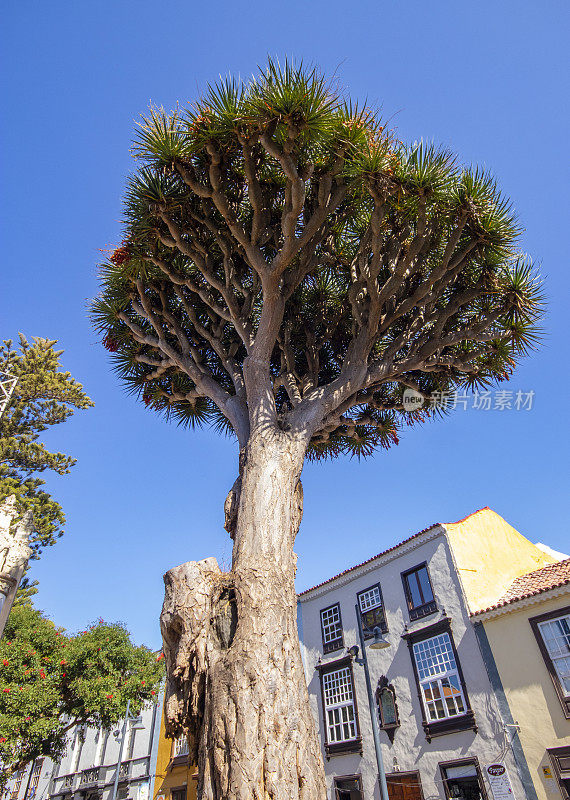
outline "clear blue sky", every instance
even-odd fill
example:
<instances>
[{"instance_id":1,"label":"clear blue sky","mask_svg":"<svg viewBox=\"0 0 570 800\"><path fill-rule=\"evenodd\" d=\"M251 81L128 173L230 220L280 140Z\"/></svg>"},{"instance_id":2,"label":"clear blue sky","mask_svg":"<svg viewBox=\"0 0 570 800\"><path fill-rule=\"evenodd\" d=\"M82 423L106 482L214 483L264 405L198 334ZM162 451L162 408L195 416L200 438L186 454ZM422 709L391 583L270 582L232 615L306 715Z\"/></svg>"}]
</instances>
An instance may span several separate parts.
<instances>
[{"instance_id":1,"label":"clear blue sky","mask_svg":"<svg viewBox=\"0 0 570 800\"><path fill-rule=\"evenodd\" d=\"M97 405L48 435L48 443L79 458L71 476L48 479L48 486L68 514L67 534L32 569L41 584L37 603L59 623L76 630L99 616L126 621L138 641L158 646L163 571L183 561L214 555L228 563L232 548L223 527L223 500L236 475L236 446L208 431L193 434L165 424L124 393L91 329L85 306L97 290L96 269L100 248L118 243L121 193L132 162L128 154L134 122L151 101L168 107L191 100L207 82L228 71L248 76L269 54L301 57L338 76L351 95L380 106L404 141L423 137L451 146L465 162L480 162L493 171L514 202L525 227L522 247L542 264L550 306L544 347L523 365L505 388L536 391L533 411L457 411L451 419L405 434L400 446L363 464L346 459L304 468L305 514L296 548L299 555L298 588L304 588L375 553L435 521L453 521L487 504L530 538L568 552L568 297L568 121L567 4L559 0L483 0L477 2L398 0L263 3L100 0L96 2L8 0L3 12L2 231L1 338L23 333L56 338L65 349L64 364L83 384Z\"/></svg>"}]
</instances>

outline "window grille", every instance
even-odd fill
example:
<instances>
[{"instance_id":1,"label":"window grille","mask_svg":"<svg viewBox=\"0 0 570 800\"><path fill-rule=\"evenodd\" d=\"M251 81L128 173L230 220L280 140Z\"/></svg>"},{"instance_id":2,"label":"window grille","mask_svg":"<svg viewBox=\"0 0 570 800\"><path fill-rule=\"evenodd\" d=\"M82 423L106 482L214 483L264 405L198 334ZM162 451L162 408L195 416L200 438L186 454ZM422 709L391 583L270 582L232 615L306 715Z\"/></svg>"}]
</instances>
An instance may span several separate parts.
<instances>
[{"instance_id":1,"label":"window grille","mask_svg":"<svg viewBox=\"0 0 570 800\"><path fill-rule=\"evenodd\" d=\"M174 740L173 744L172 753L172 757L183 756L188 755L189 751L188 742L187 736L183 735Z\"/></svg>"},{"instance_id":2,"label":"window grille","mask_svg":"<svg viewBox=\"0 0 570 800\"><path fill-rule=\"evenodd\" d=\"M10 800L17 800L25 770L20 768L16 774L15 778L15 782L12 789L10 796Z\"/></svg>"},{"instance_id":3,"label":"window grille","mask_svg":"<svg viewBox=\"0 0 570 800\"><path fill-rule=\"evenodd\" d=\"M353 688L350 668L346 667L323 674L322 679L325 713L327 728L327 739L329 744L351 740L357 738Z\"/></svg>"},{"instance_id":4,"label":"window grille","mask_svg":"<svg viewBox=\"0 0 570 800\"><path fill-rule=\"evenodd\" d=\"M387 627L380 584L377 584L361 592L357 595L363 628L365 635L371 635L374 628L379 627L382 632L387 632Z\"/></svg>"},{"instance_id":5,"label":"window grille","mask_svg":"<svg viewBox=\"0 0 570 800\"><path fill-rule=\"evenodd\" d=\"M449 634L443 633L428 639L414 643L413 652L427 716L429 721L435 721L464 714L466 710L465 700Z\"/></svg>"},{"instance_id":6,"label":"window grille","mask_svg":"<svg viewBox=\"0 0 570 800\"><path fill-rule=\"evenodd\" d=\"M33 762L31 778L28 787L25 797L29 800L35 796L38 785L42 767L43 763L43 758L39 758Z\"/></svg>"},{"instance_id":7,"label":"window grille","mask_svg":"<svg viewBox=\"0 0 570 800\"><path fill-rule=\"evenodd\" d=\"M321 621L323 644L324 653L330 652L343 646L343 637L342 624L339 604L334 605L321 611Z\"/></svg>"}]
</instances>

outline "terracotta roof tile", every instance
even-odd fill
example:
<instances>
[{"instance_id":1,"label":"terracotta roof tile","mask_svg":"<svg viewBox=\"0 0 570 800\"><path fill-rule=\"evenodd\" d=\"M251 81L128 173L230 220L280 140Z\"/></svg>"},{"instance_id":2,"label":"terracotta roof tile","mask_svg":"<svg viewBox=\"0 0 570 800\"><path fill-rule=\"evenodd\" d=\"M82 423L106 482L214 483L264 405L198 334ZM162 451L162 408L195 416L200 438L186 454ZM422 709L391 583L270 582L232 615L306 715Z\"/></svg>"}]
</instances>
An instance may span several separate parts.
<instances>
[{"instance_id":1,"label":"terracotta roof tile","mask_svg":"<svg viewBox=\"0 0 570 800\"><path fill-rule=\"evenodd\" d=\"M506 606L513 603L565 585L570 583L570 558L553 563L534 571L515 578L503 596L494 604L484 609L478 610L471 615L474 616Z\"/></svg>"},{"instance_id":2,"label":"terracotta roof tile","mask_svg":"<svg viewBox=\"0 0 570 800\"><path fill-rule=\"evenodd\" d=\"M353 566L329 578L324 581L302 591L296 596L301 597L317 588L327 584L348 573L385 555L390 552L420 536L430 530L442 525L442 523L433 523L433 524L414 534L406 539L360 563ZM470 517L483 511L490 510L488 506L486 506L473 512L457 522L452 524L458 524L466 520Z\"/></svg>"}]
</instances>

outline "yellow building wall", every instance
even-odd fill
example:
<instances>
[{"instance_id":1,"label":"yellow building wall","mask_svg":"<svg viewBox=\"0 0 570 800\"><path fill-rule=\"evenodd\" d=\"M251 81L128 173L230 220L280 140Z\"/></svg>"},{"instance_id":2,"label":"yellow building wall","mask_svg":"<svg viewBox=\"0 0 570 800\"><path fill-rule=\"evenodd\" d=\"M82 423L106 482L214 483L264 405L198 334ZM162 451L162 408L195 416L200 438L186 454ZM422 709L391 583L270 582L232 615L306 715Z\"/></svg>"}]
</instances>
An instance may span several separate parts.
<instances>
[{"instance_id":1,"label":"yellow building wall","mask_svg":"<svg viewBox=\"0 0 570 800\"><path fill-rule=\"evenodd\" d=\"M454 523L445 524L449 541L464 589L469 607L472 612L489 607L497 601L515 578L540 568L557 560L542 551L507 523L500 515L488 508L484 508L461 521Z\"/></svg>"},{"instance_id":2,"label":"yellow building wall","mask_svg":"<svg viewBox=\"0 0 570 800\"><path fill-rule=\"evenodd\" d=\"M177 763L171 764L171 758L173 739L166 739L164 714L162 714L157 754L156 773L153 791L153 800L157 800L162 797L166 800L171 800L171 791L187 787L187 800L196 800L196 781L193 776L196 771L196 767L187 763Z\"/></svg>"},{"instance_id":3,"label":"yellow building wall","mask_svg":"<svg viewBox=\"0 0 570 800\"><path fill-rule=\"evenodd\" d=\"M528 619L570 605L570 592L549 601L533 604L500 616L494 617L483 623L513 718L520 726L520 740L538 796L540 800L560 800L560 791L555 777L548 779L543 775L542 767L552 767L546 748L570 746L570 720L565 719L562 708Z\"/></svg>"}]
</instances>

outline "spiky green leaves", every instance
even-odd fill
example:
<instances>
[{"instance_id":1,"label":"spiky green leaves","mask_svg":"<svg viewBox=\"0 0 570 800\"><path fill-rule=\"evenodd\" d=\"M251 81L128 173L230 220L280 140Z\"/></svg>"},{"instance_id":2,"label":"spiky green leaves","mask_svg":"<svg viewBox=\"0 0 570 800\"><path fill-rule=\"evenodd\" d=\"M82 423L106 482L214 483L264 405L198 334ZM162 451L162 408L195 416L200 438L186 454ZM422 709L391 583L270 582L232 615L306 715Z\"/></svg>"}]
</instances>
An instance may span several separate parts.
<instances>
[{"instance_id":1,"label":"spiky green leaves","mask_svg":"<svg viewBox=\"0 0 570 800\"><path fill-rule=\"evenodd\" d=\"M398 426L427 418L408 414L402 403L403 387L413 386L426 396L462 386L486 386L509 375L517 359L537 344L542 306L539 283L529 262L517 256L520 229L511 206L487 171L463 167L449 151L421 141L408 147L398 141L369 107L347 100L317 71L297 64L271 62L249 83L227 78L210 87L192 107L168 114L154 108L138 130L134 151L141 168L129 181L125 202L125 239L102 269L103 292L94 305L94 318L119 373L147 406L189 425L209 422L226 429L249 416L243 361L256 350L258 328L278 308L273 345L263 356L277 417L285 426L298 409L336 389L339 406L327 409L314 431L311 458L348 452L361 456L394 442ZM359 363L366 375L358 385L346 376ZM351 385L349 398L338 386Z\"/></svg>"}]
</instances>

